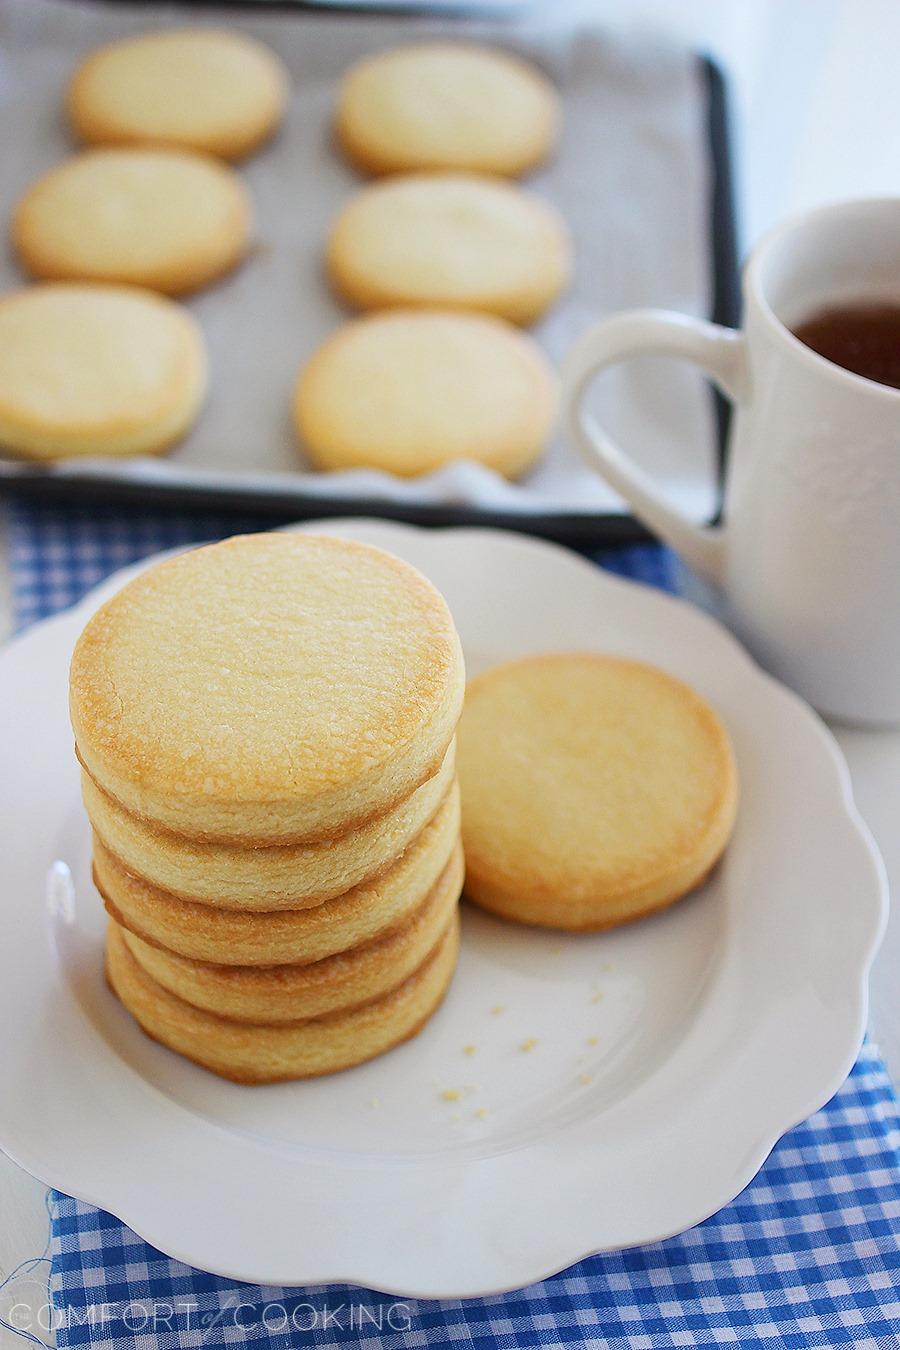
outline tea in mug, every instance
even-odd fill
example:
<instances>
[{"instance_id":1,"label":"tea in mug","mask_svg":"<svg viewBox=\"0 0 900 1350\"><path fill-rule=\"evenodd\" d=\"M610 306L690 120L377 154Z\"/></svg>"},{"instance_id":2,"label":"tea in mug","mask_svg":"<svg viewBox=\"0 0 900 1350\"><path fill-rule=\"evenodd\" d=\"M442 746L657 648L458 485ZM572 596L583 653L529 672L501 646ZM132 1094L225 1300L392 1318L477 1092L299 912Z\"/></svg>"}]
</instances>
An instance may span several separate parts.
<instances>
[{"instance_id":1,"label":"tea in mug","mask_svg":"<svg viewBox=\"0 0 900 1350\"><path fill-rule=\"evenodd\" d=\"M827 360L857 375L881 384L900 389L900 305L883 305L856 303L823 308L793 328L794 335L808 347Z\"/></svg>"}]
</instances>

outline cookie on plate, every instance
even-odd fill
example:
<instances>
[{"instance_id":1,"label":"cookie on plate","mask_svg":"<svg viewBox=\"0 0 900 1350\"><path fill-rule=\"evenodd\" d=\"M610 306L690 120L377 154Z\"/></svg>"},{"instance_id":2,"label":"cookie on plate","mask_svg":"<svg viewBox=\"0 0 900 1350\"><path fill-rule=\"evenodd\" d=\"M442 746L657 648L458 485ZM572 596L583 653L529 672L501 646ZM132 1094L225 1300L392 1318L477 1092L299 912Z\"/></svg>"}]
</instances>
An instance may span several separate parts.
<instances>
[{"instance_id":1,"label":"cookie on plate","mask_svg":"<svg viewBox=\"0 0 900 1350\"><path fill-rule=\"evenodd\" d=\"M455 744L451 746L439 770L384 815L380 815L338 837L330 836L315 842L261 844L250 841L224 843L187 836L153 824L125 808L95 783L88 773L82 773L82 797L94 830L107 850L126 871L177 898L232 911L263 912L305 909L320 905L383 873L435 816L453 788L455 769Z\"/></svg>"},{"instance_id":2,"label":"cookie on plate","mask_svg":"<svg viewBox=\"0 0 900 1350\"><path fill-rule=\"evenodd\" d=\"M470 684L458 734L467 896L480 906L522 923L572 930L602 929L665 907L702 883L722 854L735 822L738 781L728 733L712 708L684 683L659 670L635 661L593 654L560 654L521 659L486 672Z\"/></svg>"},{"instance_id":3,"label":"cookie on plate","mask_svg":"<svg viewBox=\"0 0 900 1350\"><path fill-rule=\"evenodd\" d=\"M302 533L263 533L236 537L165 560L133 579L92 616L75 647L70 674L70 709L78 754L90 779L139 827L190 847L204 842L239 848L252 874L255 846L324 844L377 825L437 774L448 755L465 690L460 642L443 597L417 570L387 552L346 539Z\"/></svg>"},{"instance_id":4,"label":"cookie on plate","mask_svg":"<svg viewBox=\"0 0 900 1350\"><path fill-rule=\"evenodd\" d=\"M327 1074L373 1058L417 1034L442 1001L453 975L459 947L459 919L455 911L438 942L416 971L394 990L360 1007L309 1020L275 1024L247 1024L197 1008L172 993L148 975L129 950L124 933L111 921L107 933L106 975L112 989L150 1037L221 1076L243 1083L266 1083Z\"/></svg>"},{"instance_id":5,"label":"cookie on plate","mask_svg":"<svg viewBox=\"0 0 900 1350\"><path fill-rule=\"evenodd\" d=\"M413 975L430 954L456 914L464 872L461 846L457 843L452 856L431 889L404 922L360 946L311 962L273 966L214 964L187 958L144 940L124 928L120 930L131 953L143 970L165 989L195 1007L242 1023L283 1024L357 1008L392 991Z\"/></svg>"},{"instance_id":6,"label":"cookie on plate","mask_svg":"<svg viewBox=\"0 0 900 1350\"><path fill-rule=\"evenodd\" d=\"M327 264L335 289L349 304L362 309L421 306L485 311L524 325L536 319L554 302L568 281L571 262L570 236L563 220L550 204L516 185L478 175L449 173L400 175L367 186L348 202L333 224L327 247Z\"/></svg>"},{"instance_id":7,"label":"cookie on plate","mask_svg":"<svg viewBox=\"0 0 900 1350\"><path fill-rule=\"evenodd\" d=\"M15 206L11 230L14 247L24 267L35 277L54 280L79 279L131 284L175 295L192 292L231 270L246 255L251 231L251 209L248 195L238 174L216 159L184 150L97 148L71 157L37 181Z\"/></svg>"},{"instance_id":8,"label":"cookie on plate","mask_svg":"<svg viewBox=\"0 0 900 1350\"><path fill-rule=\"evenodd\" d=\"M89 144L166 145L195 149L230 160L243 158L270 137L283 118L289 82L283 64L271 50L242 32L211 28L170 28L117 40L90 53L77 67L67 92L67 113L72 130L79 139Z\"/></svg>"},{"instance_id":9,"label":"cookie on plate","mask_svg":"<svg viewBox=\"0 0 900 1350\"><path fill-rule=\"evenodd\" d=\"M294 415L297 431L311 461L326 471L368 466L406 477L427 473L455 460L475 460L511 478L523 473L543 450L553 425L557 400L556 376L539 346L517 329L494 316L429 310L395 310L368 316L343 327L315 353L300 373L295 390Z\"/></svg>"},{"instance_id":10,"label":"cookie on plate","mask_svg":"<svg viewBox=\"0 0 900 1350\"><path fill-rule=\"evenodd\" d=\"M172 301L132 287L66 283L49 283L21 289L0 299L0 447L27 458L44 459L76 455L124 456L160 452L181 438L197 417L206 390L207 366L203 336L189 312Z\"/></svg>"},{"instance_id":11,"label":"cookie on plate","mask_svg":"<svg viewBox=\"0 0 900 1350\"><path fill-rule=\"evenodd\" d=\"M404 46L363 59L347 73L342 83L336 113L336 135L347 156L367 173L380 174L420 170L457 169L515 177L535 167L551 153L559 125L559 100L551 83L537 68L510 54L473 44L445 42L422 43Z\"/></svg>"},{"instance_id":12,"label":"cookie on plate","mask_svg":"<svg viewBox=\"0 0 900 1350\"><path fill-rule=\"evenodd\" d=\"M238 910L209 901L202 903L181 898L142 879L126 867L94 832L93 879L111 917L142 940L194 960L222 965L275 966L320 960L370 941L406 922L446 868L459 838L460 815L458 786L454 785L434 816L391 864L352 889L326 902L300 909Z\"/></svg>"}]
</instances>

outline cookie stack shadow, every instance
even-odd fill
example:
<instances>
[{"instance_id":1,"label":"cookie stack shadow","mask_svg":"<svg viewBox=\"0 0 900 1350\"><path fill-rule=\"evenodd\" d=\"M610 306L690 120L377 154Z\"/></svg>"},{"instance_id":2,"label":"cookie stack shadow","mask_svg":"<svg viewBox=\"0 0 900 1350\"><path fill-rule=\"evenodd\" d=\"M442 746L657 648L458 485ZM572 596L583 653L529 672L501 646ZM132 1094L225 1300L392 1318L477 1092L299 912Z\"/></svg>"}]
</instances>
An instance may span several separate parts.
<instances>
[{"instance_id":1,"label":"cookie stack shadow","mask_svg":"<svg viewBox=\"0 0 900 1350\"><path fill-rule=\"evenodd\" d=\"M442 598L417 572L381 551L329 538L262 534L195 551L149 570L98 611L79 642L72 664L71 705L87 813L93 829L93 877L109 915L106 963L109 985L149 1035L222 1076L243 1082L266 1082L324 1074L370 1059L418 1032L440 1003L455 969L463 869L454 735L465 682L458 640Z\"/></svg>"}]
</instances>

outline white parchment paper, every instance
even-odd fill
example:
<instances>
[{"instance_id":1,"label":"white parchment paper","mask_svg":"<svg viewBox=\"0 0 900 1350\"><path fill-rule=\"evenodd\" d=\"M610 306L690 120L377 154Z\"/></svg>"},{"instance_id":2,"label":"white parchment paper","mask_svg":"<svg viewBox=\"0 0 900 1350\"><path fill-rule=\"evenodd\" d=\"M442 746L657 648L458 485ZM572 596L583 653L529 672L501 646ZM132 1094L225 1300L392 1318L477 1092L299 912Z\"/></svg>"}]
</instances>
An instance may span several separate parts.
<instances>
[{"instance_id":1,"label":"white parchment paper","mask_svg":"<svg viewBox=\"0 0 900 1350\"><path fill-rule=\"evenodd\" d=\"M203 326L211 353L211 394L201 419L183 444L162 459L60 461L51 473L94 478L98 501L109 479L281 493L292 499L368 498L405 503L456 503L495 511L596 513L623 510L620 502L560 435L528 478L513 485L475 464L458 464L409 483L370 470L327 474L308 472L290 427L289 400L298 368L346 316L329 291L322 267L323 240L338 209L362 183L331 144L330 121L337 79L362 54L435 32L499 42L537 61L561 89L565 123L558 157L527 184L559 206L574 233L576 268L572 290L534 331L555 361L576 336L601 317L623 307L653 304L706 315L711 287L705 90L694 53L648 40L624 40L603 31L557 32L551 27L326 13L92 4L66 0L4 0L0 6L0 105L4 130L0 163L0 209L6 215L29 182L72 150L61 116L61 91L79 55L104 40L179 21L230 25L254 34L277 50L291 71L293 90L286 126L275 142L241 168L255 200L258 244L252 258L232 277L187 302ZM624 446L659 477L674 500L698 519L711 515L715 498L710 394L695 372L650 358L608 372L594 390L594 413ZM0 265L0 290L22 285L23 278L8 252ZM3 460L0 473L16 473L17 465Z\"/></svg>"}]
</instances>

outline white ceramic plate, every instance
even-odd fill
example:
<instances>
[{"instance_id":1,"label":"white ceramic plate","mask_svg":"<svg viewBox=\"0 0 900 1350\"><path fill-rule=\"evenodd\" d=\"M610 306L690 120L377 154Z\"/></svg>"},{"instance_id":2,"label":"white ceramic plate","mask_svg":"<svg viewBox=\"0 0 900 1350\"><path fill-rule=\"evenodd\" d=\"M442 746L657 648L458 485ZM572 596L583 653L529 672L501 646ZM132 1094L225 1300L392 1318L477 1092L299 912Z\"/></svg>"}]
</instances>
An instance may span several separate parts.
<instances>
[{"instance_id":1,"label":"white ceramic plate","mask_svg":"<svg viewBox=\"0 0 900 1350\"><path fill-rule=\"evenodd\" d=\"M5 1041L0 1091L0 1146L45 1182L111 1211L163 1251L201 1268L254 1282L288 1285L348 1280L408 1296L471 1296L525 1285L594 1252L657 1240L692 1225L730 1201L753 1176L779 1135L828 1100L852 1066L864 1028L867 972L885 920L886 890L881 862L851 800L846 769L831 736L801 702L761 672L722 627L683 602L604 573L564 550L509 534L484 531L427 532L385 523L336 522L324 528L382 545L414 562L443 590L456 617L471 672L526 652L593 647L656 662L693 684L720 709L734 737L743 793L738 828L723 865L702 892L661 915L608 935L564 937L516 928L469 911L459 971L442 1011L415 1041L364 1067L308 1083L246 1089L219 1080L146 1039L104 986L101 969L103 914L89 877L89 843L66 712L67 666L73 643L91 611L131 574L119 574L73 611L33 629L0 656L0 700L6 723L0 758L2 942L0 946L0 1021Z\"/></svg>"}]
</instances>

